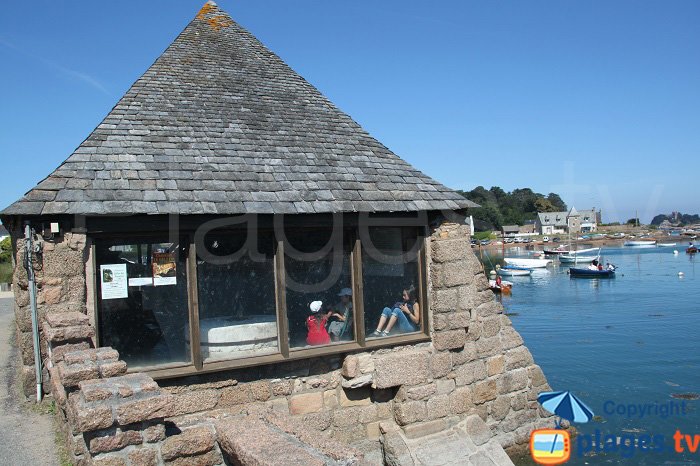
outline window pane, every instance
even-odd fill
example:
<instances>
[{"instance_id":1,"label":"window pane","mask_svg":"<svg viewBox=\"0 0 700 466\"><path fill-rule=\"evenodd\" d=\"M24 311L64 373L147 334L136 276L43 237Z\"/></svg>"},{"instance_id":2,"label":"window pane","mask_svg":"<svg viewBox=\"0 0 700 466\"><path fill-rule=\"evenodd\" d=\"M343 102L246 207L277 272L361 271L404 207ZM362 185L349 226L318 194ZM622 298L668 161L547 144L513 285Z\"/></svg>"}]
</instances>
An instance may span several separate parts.
<instances>
[{"instance_id":1,"label":"window pane","mask_svg":"<svg viewBox=\"0 0 700 466\"><path fill-rule=\"evenodd\" d=\"M272 234L261 233L249 239L245 232L216 232L205 235L204 246L198 245L198 277L201 350L203 359L208 361L246 357L278 352L278 337L276 313L274 262L274 243Z\"/></svg>"},{"instance_id":2,"label":"window pane","mask_svg":"<svg viewBox=\"0 0 700 466\"><path fill-rule=\"evenodd\" d=\"M131 368L177 362L189 362L191 358L187 342L189 331L186 260L186 249L177 244L145 241L137 243L96 241L96 256L98 283L98 319L101 345L114 347Z\"/></svg>"},{"instance_id":3,"label":"window pane","mask_svg":"<svg viewBox=\"0 0 700 466\"><path fill-rule=\"evenodd\" d=\"M364 295L365 329L367 338L377 338L382 336L416 332L421 329L422 310L420 309L418 256L420 245L420 239L416 228L406 227L370 227L369 238L362 238L363 287Z\"/></svg>"},{"instance_id":4,"label":"window pane","mask_svg":"<svg viewBox=\"0 0 700 466\"><path fill-rule=\"evenodd\" d=\"M297 230L285 232L289 244L285 244L286 296L290 348L296 348L321 345L344 341L354 341L350 261L350 250L344 234L339 234L334 244L328 245L332 235L330 230Z\"/></svg>"}]
</instances>

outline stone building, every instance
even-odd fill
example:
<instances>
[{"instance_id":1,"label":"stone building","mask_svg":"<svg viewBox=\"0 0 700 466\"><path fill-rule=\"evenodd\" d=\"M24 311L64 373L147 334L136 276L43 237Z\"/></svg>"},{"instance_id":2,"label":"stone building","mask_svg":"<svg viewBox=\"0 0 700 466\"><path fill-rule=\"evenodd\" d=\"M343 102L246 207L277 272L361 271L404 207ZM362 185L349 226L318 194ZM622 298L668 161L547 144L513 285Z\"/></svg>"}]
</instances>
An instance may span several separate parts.
<instances>
[{"instance_id":1,"label":"stone building","mask_svg":"<svg viewBox=\"0 0 700 466\"><path fill-rule=\"evenodd\" d=\"M541 212L537 214L535 228L541 235L566 234L570 231L572 234L581 233L589 233L597 231L597 227L600 222L600 213L594 209L579 211L574 208L567 212Z\"/></svg>"},{"instance_id":2,"label":"stone building","mask_svg":"<svg viewBox=\"0 0 700 466\"><path fill-rule=\"evenodd\" d=\"M38 247L33 251L46 390L56 398L73 460L78 464L220 464L276 464L275 456L308 464L358 463L429 464L435 452L459 451L467 461L509 464L501 449L525 445L533 428L551 423L535 402L537 393L548 388L544 376L490 292L481 265L471 251L463 214L473 203L409 165L376 140L214 4L208 1L195 18L122 98L104 120L54 172L0 214L13 239L17 265L14 274L17 331L27 395L35 384L29 287L24 262L23 228L29 224ZM375 333L385 307L389 323L397 321L390 332ZM271 451L260 451L250 432L270 441ZM331 340L312 340L311 328L322 334L328 324ZM360 451L324 441L360 446Z\"/></svg>"}]
</instances>

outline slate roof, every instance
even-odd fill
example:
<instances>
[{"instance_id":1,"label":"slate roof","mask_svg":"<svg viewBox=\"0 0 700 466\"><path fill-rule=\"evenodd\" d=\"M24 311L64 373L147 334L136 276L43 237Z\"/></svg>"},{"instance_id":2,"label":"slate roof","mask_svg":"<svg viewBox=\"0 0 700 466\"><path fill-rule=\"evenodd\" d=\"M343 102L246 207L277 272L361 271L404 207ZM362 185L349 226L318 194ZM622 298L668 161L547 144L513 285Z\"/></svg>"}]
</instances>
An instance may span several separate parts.
<instances>
[{"instance_id":1,"label":"slate roof","mask_svg":"<svg viewBox=\"0 0 700 466\"><path fill-rule=\"evenodd\" d=\"M540 224L544 226L550 226L565 227L568 225L567 220L568 217L580 217L583 224L584 223L596 223L597 216L595 210L587 210L577 211L574 207L568 212L564 211L560 212L548 212L544 213L542 212L538 213L538 219Z\"/></svg>"},{"instance_id":2,"label":"slate roof","mask_svg":"<svg viewBox=\"0 0 700 466\"><path fill-rule=\"evenodd\" d=\"M137 214L173 214L305 213L440 210L474 207L473 203L419 171L381 144L213 3L209 2L148 70L133 85L103 121L63 164L0 215L74 214L95 215Z\"/></svg>"}]
</instances>

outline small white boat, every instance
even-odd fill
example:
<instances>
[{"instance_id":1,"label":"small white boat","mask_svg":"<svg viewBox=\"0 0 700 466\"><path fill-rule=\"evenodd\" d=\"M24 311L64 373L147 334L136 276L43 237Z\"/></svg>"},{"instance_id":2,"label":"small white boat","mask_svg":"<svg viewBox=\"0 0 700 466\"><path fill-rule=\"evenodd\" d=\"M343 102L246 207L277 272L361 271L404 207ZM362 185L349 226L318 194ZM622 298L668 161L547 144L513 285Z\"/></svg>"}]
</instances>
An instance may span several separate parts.
<instances>
[{"instance_id":1,"label":"small white boat","mask_svg":"<svg viewBox=\"0 0 700 466\"><path fill-rule=\"evenodd\" d=\"M639 241L626 241L623 246L632 247L652 247L656 246L657 242L656 240L643 240Z\"/></svg>"},{"instance_id":2,"label":"small white boat","mask_svg":"<svg viewBox=\"0 0 700 466\"><path fill-rule=\"evenodd\" d=\"M598 258L600 256L571 254L569 255L560 255L559 258L560 262L565 263L573 263L590 262Z\"/></svg>"},{"instance_id":3,"label":"small white boat","mask_svg":"<svg viewBox=\"0 0 700 466\"><path fill-rule=\"evenodd\" d=\"M657 246L660 247L674 247L678 244L676 243L658 243Z\"/></svg>"},{"instance_id":4,"label":"small white boat","mask_svg":"<svg viewBox=\"0 0 700 466\"><path fill-rule=\"evenodd\" d=\"M505 266L498 269L497 273L502 276L524 276L531 275L532 271L531 268L512 266Z\"/></svg>"},{"instance_id":5,"label":"small white boat","mask_svg":"<svg viewBox=\"0 0 700 466\"><path fill-rule=\"evenodd\" d=\"M532 268L542 268L546 267L553 262L551 259L541 259L519 258L503 258L506 264L515 266L519 267Z\"/></svg>"}]
</instances>

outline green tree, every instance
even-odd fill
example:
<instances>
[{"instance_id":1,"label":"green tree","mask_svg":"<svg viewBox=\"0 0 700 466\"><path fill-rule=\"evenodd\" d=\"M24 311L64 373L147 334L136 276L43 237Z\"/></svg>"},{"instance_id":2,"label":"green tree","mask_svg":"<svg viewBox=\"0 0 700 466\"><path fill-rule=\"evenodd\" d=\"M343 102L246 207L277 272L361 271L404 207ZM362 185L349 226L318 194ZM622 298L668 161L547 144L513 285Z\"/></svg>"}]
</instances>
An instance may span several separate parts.
<instances>
[{"instance_id":1,"label":"green tree","mask_svg":"<svg viewBox=\"0 0 700 466\"><path fill-rule=\"evenodd\" d=\"M640 224L639 219L640 218L631 218L627 220L626 224L631 225L635 225Z\"/></svg>"},{"instance_id":2,"label":"green tree","mask_svg":"<svg viewBox=\"0 0 700 466\"><path fill-rule=\"evenodd\" d=\"M547 199L542 196L534 201L534 206L538 212L556 212L557 208Z\"/></svg>"},{"instance_id":3,"label":"green tree","mask_svg":"<svg viewBox=\"0 0 700 466\"><path fill-rule=\"evenodd\" d=\"M556 209L556 211L566 211L568 210L567 206L558 194L554 193L549 193L546 198Z\"/></svg>"},{"instance_id":4,"label":"green tree","mask_svg":"<svg viewBox=\"0 0 700 466\"><path fill-rule=\"evenodd\" d=\"M12 258L12 249L10 237L6 237L0 244L0 263L7 263L11 262Z\"/></svg>"}]
</instances>

